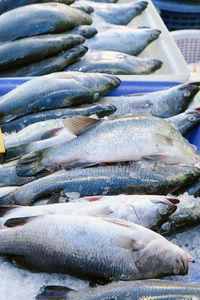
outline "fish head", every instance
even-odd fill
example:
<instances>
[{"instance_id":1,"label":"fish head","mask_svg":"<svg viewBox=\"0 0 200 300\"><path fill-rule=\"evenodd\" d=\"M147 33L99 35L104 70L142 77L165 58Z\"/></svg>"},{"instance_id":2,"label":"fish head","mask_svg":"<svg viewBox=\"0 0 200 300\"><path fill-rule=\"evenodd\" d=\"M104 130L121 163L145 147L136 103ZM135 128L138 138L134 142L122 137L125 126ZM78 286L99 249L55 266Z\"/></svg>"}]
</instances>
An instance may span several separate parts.
<instances>
[{"instance_id":1,"label":"fish head","mask_svg":"<svg viewBox=\"0 0 200 300\"><path fill-rule=\"evenodd\" d=\"M166 91L165 95L163 97L168 106L168 108L171 112L171 116L182 112L187 108L194 97L199 91L200 82L190 82L192 83L187 83L176 86Z\"/></svg>"},{"instance_id":2,"label":"fish head","mask_svg":"<svg viewBox=\"0 0 200 300\"><path fill-rule=\"evenodd\" d=\"M153 240L149 242L141 252L137 254L138 258L137 256L135 263L137 270L142 274L142 278L158 278L163 276L180 275L186 275L188 272L190 262L194 262L194 259L186 252L182 249L170 242L164 238L159 238Z\"/></svg>"},{"instance_id":3,"label":"fish head","mask_svg":"<svg viewBox=\"0 0 200 300\"><path fill-rule=\"evenodd\" d=\"M185 113L186 117L188 121L188 122L198 124L200 121L200 107L196 108L194 108L186 110Z\"/></svg>"}]
</instances>

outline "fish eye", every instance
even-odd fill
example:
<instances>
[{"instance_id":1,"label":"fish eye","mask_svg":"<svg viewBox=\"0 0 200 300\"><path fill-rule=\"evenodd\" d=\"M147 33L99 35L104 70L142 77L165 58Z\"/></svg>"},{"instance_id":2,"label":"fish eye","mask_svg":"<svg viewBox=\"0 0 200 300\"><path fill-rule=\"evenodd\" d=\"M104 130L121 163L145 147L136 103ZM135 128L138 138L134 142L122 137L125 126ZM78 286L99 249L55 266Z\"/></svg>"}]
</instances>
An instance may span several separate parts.
<instances>
[{"instance_id":1,"label":"fish eye","mask_svg":"<svg viewBox=\"0 0 200 300\"><path fill-rule=\"evenodd\" d=\"M180 272L181 271L177 268L175 268L174 267L173 272L174 275L178 275Z\"/></svg>"},{"instance_id":2,"label":"fish eye","mask_svg":"<svg viewBox=\"0 0 200 300\"><path fill-rule=\"evenodd\" d=\"M189 116L188 119L190 121L195 121L196 119L196 117L194 116Z\"/></svg>"},{"instance_id":3,"label":"fish eye","mask_svg":"<svg viewBox=\"0 0 200 300\"><path fill-rule=\"evenodd\" d=\"M185 91L183 95L185 96L183 97L188 97L192 94L188 91Z\"/></svg>"},{"instance_id":4,"label":"fish eye","mask_svg":"<svg viewBox=\"0 0 200 300\"><path fill-rule=\"evenodd\" d=\"M166 215L168 211L166 208L161 208L160 207L159 212L161 215Z\"/></svg>"}]
</instances>

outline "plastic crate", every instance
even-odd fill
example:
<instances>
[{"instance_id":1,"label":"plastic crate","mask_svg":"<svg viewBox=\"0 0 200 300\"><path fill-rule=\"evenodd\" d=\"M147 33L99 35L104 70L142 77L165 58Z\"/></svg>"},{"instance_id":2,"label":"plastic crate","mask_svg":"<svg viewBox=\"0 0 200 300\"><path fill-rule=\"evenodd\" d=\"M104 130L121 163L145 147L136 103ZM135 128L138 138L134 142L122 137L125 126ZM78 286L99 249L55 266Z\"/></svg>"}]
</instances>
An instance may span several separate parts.
<instances>
[{"instance_id":1,"label":"plastic crate","mask_svg":"<svg viewBox=\"0 0 200 300\"><path fill-rule=\"evenodd\" d=\"M160 0L153 0L153 2L158 9L160 10L162 19L170 31L174 30L187 29L200 29L200 2L198 1L178 1L170 0L166 1Z\"/></svg>"},{"instance_id":2,"label":"plastic crate","mask_svg":"<svg viewBox=\"0 0 200 300\"><path fill-rule=\"evenodd\" d=\"M200 30L179 30L171 32L171 35L174 39L183 55L187 63L187 64L194 63L200 61Z\"/></svg>"},{"instance_id":3,"label":"plastic crate","mask_svg":"<svg viewBox=\"0 0 200 300\"><path fill-rule=\"evenodd\" d=\"M170 88L181 83L177 82L151 82L153 81L148 82L146 81L142 82L126 81L122 81L119 87L115 89L107 95L114 96L118 96L126 94L135 93L143 93L156 91ZM18 86L26 81L32 79L30 78L11 78L7 79L5 77L4 79L0 79L0 96L5 94ZM200 153L200 125L199 127L193 130L188 134L186 138L188 139L190 143L194 144L197 148L199 153Z\"/></svg>"}]
</instances>

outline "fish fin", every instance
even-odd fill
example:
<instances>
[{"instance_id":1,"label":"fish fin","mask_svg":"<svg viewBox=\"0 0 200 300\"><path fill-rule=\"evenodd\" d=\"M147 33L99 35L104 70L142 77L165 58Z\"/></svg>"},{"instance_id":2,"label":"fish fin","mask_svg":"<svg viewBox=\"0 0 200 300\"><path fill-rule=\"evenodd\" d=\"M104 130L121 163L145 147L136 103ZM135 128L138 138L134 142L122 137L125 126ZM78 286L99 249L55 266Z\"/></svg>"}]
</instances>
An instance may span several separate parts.
<instances>
[{"instance_id":1,"label":"fish fin","mask_svg":"<svg viewBox=\"0 0 200 300\"><path fill-rule=\"evenodd\" d=\"M142 159L151 160L166 162L166 160L169 156L165 154L161 153L156 153L154 154L144 155L143 154Z\"/></svg>"},{"instance_id":2,"label":"fish fin","mask_svg":"<svg viewBox=\"0 0 200 300\"><path fill-rule=\"evenodd\" d=\"M8 212L16 208L20 207L20 205L0 205L0 217L2 217L6 215L7 213Z\"/></svg>"},{"instance_id":3,"label":"fish fin","mask_svg":"<svg viewBox=\"0 0 200 300\"><path fill-rule=\"evenodd\" d=\"M69 288L65 286L44 286L40 288L39 293L36 297L35 299L37 300L48 299L55 299L59 300L67 299L67 297L68 293L72 291L77 292L76 290Z\"/></svg>"},{"instance_id":4,"label":"fish fin","mask_svg":"<svg viewBox=\"0 0 200 300\"><path fill-rule=\"evenodd\" d=\"M6 223L5 221L4 226L9 227L9 228L12 227L22 226L27 223L33 219L38 218L38 216L30 216L32 217L27 217L13 218L6 220Z\"/></svg>"},{"instance_id":5,"label":"fish fin","mask_svg":"<svg viewBox=\"0 0 200 300\"><path fill-rule=\"evenodd\" d=\"M69 131L75 135L77 135L80 130L85 128L89 126L98 122L99 122L99 119L96 119L84 116L74 116L74 117L63 119L63 124L67 127Z\"/></svg>"},{"instance_id":6,"label":"fish fin","mask_svg":"<svg viewBox=\"0 0 200 300\"><path fill-rule=\"evenodd\" d=\"M52 137L54 137L58 135L59 135L59 134L63 129L63 127L59 127L61 128L58 128L46 131L41 137L41 140L48 139Z\"/></svg>"},{"instance_id":7,"label":"fish fin","mask_svg":"<svg viewBox=\"0 0 200 300\"><path fill-rule=\"evenodd\" d=\"M45 168L42 162L43 154L44 152L45 154L45 149L39 151L28 153L30 154L25 155L21 158L19 160L16 166L16 172L18 176L23 176L21 177L27 176L31 176L45 169Z\"/></svg>"},{"instance_id":8,"label":"fish fin","mask_svg":"<svg viewBox=\"0 0 200 300\"><path fill-rule=\"evenodd\" d=\"M113 213L113 211L110 207L109 209L109 206L105 206L107 207L99 208L95 209L94 207L93 211L90 211L89 214L91 216L101 217L105 217Z\"/></svg>"},{"instance_id":9,"label":"fish fin","mask_svg":"<svg viewBox=\"0 0 200 300\"><path fill-rule=\"evenodd\" d=\"M25 144L20 144L20 145L8 148L3 156L4 163L5 162L7 162L18 158L22 156L23 156L26 151L26 148L28 143L23 143Z\"/></svg>"},{"instance_id":10,"label":"fish fin","mask_svg":"<svg viewBox=\"0 0 200 300\"><path fill-rule=\"evenodd\" d=\"M71 162L64 164L61 165L61 167L64 167L62 168L67 169L80 168L80 169L96 165L100 162L84 162L74 161L76 162Z\"/></svg>"}]
</instances>

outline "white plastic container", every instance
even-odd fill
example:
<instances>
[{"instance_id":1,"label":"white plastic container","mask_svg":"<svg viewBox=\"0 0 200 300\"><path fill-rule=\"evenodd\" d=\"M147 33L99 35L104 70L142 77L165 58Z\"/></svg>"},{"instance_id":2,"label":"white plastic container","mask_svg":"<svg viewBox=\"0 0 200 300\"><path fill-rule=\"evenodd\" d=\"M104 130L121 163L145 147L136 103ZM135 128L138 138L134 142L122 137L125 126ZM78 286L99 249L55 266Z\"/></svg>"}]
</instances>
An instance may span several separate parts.
<instances>
[{"instance_id":1,"label":"white plastic container","mask_svg":"<svg viewBox=\"0 0 200 300\"><path fill-rule=\"evenodd\" d=\"M170 34L173 38L178 46L185 59L188 64L195 63L200 61L200 30L194 30L191 29L187 30L182 30L172 31Z\"/></svg>"},{"instance_id":2,"label":"white plastic container","mask_svg":"<svg viewBox=\"0 0 200 300\"><path fill-rule=\"evenodd\" d=\"M132 81L165 81L184 82L188 81L190 76L190 72L184 59L184 58L177 45L171 36L167 28L158 13L151 0L145 0L148 1L148 5L144 12L140 15L133 19L127 26L148 26L152 28L158 29L162 32L158 39L150 44L139 56L142 57L147 57L160 59L163 63L162 67L154 73L149 75L122 75L118 76L123 80ZM123 3L128 1L121 0L119 2Z\"/></svg>"}]
</instances>

